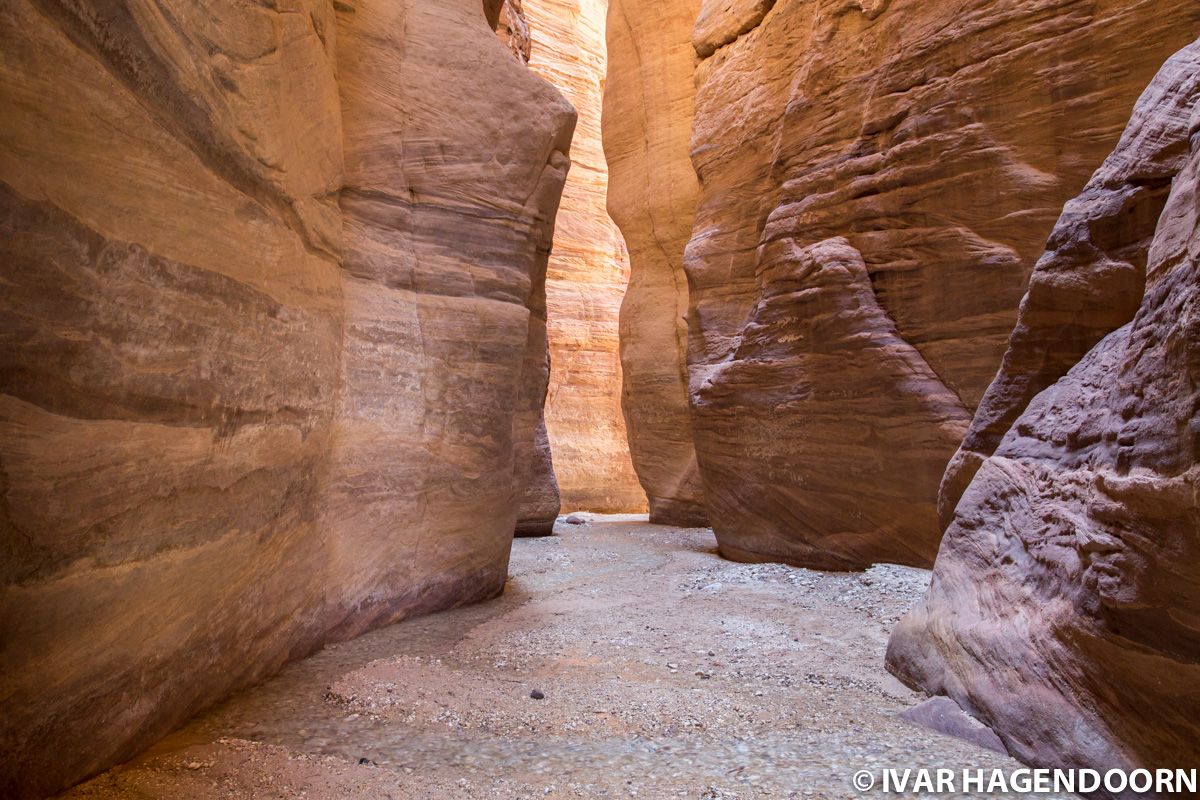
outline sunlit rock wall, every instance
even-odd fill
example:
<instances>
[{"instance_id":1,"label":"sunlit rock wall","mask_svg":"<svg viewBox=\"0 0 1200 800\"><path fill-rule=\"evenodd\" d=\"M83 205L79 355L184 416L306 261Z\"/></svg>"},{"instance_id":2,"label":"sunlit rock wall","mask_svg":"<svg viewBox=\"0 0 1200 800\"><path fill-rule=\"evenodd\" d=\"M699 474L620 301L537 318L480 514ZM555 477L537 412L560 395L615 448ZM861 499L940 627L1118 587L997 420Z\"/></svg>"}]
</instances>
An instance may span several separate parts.
<instances>
[{"instance_id":1,"label":"sunlit rock wall","mask_svg":"<svg viewBox=\"0 0 1200 800\"><path fill-rule=\"evenodd\" d=\"M517 410L528 383L546 379L525 369L528 348L574 114L558 94L514 60L490 30L479 0L359 0L284 0L274 5L122 0L96 5L69 0L16 0L0 5L0 443L0 796L40 796L133 754L201 707L331 639L392 619L500 592L515 518L514 446L535 434Z\"/></svg>"},{"instance_id":2,"label":"sunlit rock wall","mask_svg":"<svg viewBox=\"0 0 1200 800\"><path fill-rule=\"evenodd\" d=\"M609 0L607 34L609 68L604 97L604 147L610 170L608 207L627 243L631 272L620 315L620 348L624 377L623 402L633 462L649 500L651 521L667 524L706 525L707 520L688 407L686 365L688 289L683 267L683 250L690 236L698 188L689 153L694 105L693 71L698 59L690 41L700 0L663 0L654 3Z\"/></svg>"},{"instance_id":3,"label":"sunlit rock wall","mask_svg":"<svg viewBox=\"0 0 1200 800\"><path fill-rule=\"evenodd\" d=\"M551 371L545 414L556 474L564 509L603 512L640 512L646 510L646 498L633 469L621 402L621 368L618 350L618 314L628 279L628 261L622 237L607 212L608 172L601 141L601 102L606 69L605 22L608 0L527 0L524 6L532 37L530 68L560 89L580 115L571 150L572 163L557 220L546 285Z\"/></svg>"}]
</instances>

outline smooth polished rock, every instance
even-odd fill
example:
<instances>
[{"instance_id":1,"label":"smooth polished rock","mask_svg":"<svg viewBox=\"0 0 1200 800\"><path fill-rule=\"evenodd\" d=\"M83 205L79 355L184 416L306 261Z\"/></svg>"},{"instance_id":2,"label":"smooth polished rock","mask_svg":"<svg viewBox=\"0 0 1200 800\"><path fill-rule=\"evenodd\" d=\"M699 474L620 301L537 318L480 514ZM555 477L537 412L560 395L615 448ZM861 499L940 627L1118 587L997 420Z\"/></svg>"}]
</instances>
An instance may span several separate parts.
<instances>
[{"instance_id":1,"label":"smooth polished rock","mask_svg":"<svg viewBox=\"0 0 1200 800\"><path fill-rule=\"evenodd\" d=\"M543 279L574 114L560 95L508 54L490 30L480 0L338 0L286 0L266 5L140 0L15 0L0 7L0 350L0 796L40 797L134 754L211 702L332 640L407 616L493 595L502 589L523 478L514 472L521 447L535 448L536 414L521 413L546 391Z\"/></svg>"},{"instance_id":2,"label":"smooth polished rock","mask_svg":"<svg viewBox=\"0 0 1200 800\"><path fill-rule=\"evenodd\" d=\"M608 172L601 139L601 103L607 64L605 41L606 0L527 0L525 8L534 40L529 68L557 87L574 106L579 118L571 148L572 165L560 203L546 283L551 372L545 408L546 422L563 508L605 513L645 513L646 498L633 467L621 404L622 381L618 342L618 314L628 280L628 259L622 236L607 212Z\"/></svg>"},{"instance_id":3,"label":"smooth polished rock","mask_svg":"<svg viewBox=\"0 0 1200 800\"><path fill-rule=\"evenodd\" d=\"M693 71L698 60L691 44L692 31L700 6L699 0L664 0L652 3L610 0L607 30L609 69L604 95L604 147L610 171L608 209L623 234L629 251L630 279L620 312L620 348L624 379L623 405L633 463L648 499L652 522L688 526L707 526L703 489L697 464L687 397L686 355L688 288L683 268L683 251L691 233L698 186L689 156L694 106Z\"/></svg>"}]
</instances>

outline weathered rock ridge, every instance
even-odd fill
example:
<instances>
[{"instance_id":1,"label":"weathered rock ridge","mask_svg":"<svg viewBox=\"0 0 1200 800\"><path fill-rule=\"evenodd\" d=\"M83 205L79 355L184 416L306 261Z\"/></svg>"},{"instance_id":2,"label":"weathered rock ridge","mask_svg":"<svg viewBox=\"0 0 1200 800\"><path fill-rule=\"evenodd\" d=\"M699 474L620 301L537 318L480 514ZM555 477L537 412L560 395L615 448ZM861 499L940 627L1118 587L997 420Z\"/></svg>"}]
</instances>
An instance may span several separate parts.
<instances>
[{"instance_id":1,"label":"weathered rock ridge","mask_svg":"<svg viewBox=\"0 0 1200 800\"><path fill-rule=\"evenodd\" d=\"M1164 60L1200 30L1200 3L979 0L863 2L780 0L704 3L694 28L696 104L691 153L701 186L685 262L690 287L689 386L693 432L707 506L723 552L733 558L778 559L809 566L855 568L883 559L928 566L941 539L937 502L942 475L999 364L1027 282L1062 205L1081 188L1118 139L1135 99ZM666 353L671 339L661 334L637 361ZM852 308L852 319L824 320Z\"/></svg>"},{"instance_id":2,"label":"weathered rock ridge","mask_svg":"<svg viewBox=\"0 0 1200 800\"><path fill-rule=\"evenodd\" d=\"M480 0L345 0L222 5L194 2L19 0L0 6L0 337L0 539L3 586L0 601L0 795L41 796L136 752L201 707L326 642L411 614L494 595L501 590L527 464L547 379L543 281L575 114L559 94L508 54L489 28Z\"/></svg>"},{"instance_id":3,"label":"weathered rock ridge","mask_svg":"<svg viewBox=\"0 0 1200 800\"><path fill-rule=\"evenodd\" d=\"M524 6L533 40L529 67L560 89L577 110L578 122L571 146L572 165L555 225L554 245L546 280L551 372L545 407L546 422L562 504L566 509L638 514L646 510L646 497L634 472L621 404L622 377L618 346L618 315L628 278L628 260L622 237L607 212L608 172L601 141L601 104L606 67L605 24L608 0L530 0Z\"/></svg>"},{"instance_id":4,"label":"weathered rock ridge","mask_svg":"<svg viewBox=\"0 0 1200 800\"><path fill-rule=\"evenodd\" d=\"M620 348L624 379L623 404L633 462L649 501L651 521L664 524L707 525L687 398L686 355L688 292L682 257L691 232L698 187L689 152L694 106L693 72L697 61L690 39L700 0L636 3L626 0L610 0L607 30L609 69L604 95L604 148L610 171L608 209L623 234L629 252L630 279L620 312Z\"/></svg>"},{"instance_id":5,"label":"weathered rock ridge","mask_svg":"<svg viewBox=\"0 0 1200 800\"><path fill-rule=\"evenodd\" d=\"M943 541L929 594L891 637L888 666L908 684L949 697L994 728L1014 755L1036 765L1131 769L1195 763L1200 757L1200 374L1200 45L1199 41L1170 59L1138 103L1123 139L1080 196L1067 205L1030 286L1003 365L972 428L983 444L972 451L980 461ZM1058 379L1073 352L1088 350Z\"/></svg>"}]
</instances>

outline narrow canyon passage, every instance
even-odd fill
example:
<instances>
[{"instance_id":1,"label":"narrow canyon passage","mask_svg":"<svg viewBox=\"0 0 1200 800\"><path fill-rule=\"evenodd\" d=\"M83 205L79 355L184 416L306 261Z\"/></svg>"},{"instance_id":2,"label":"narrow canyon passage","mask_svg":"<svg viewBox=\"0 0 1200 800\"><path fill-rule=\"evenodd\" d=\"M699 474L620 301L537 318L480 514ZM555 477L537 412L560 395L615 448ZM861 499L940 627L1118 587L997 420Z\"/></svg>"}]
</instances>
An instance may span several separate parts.
<instances>
[{"instance_id":1,"label":"narrow canyon passage","mask_svg":"<svg viewBox=\"0 0 1200 800\"><path fill-rule=\"evenodd\" d=\"M928 585L927 571L883 565L861 574L826 574L787 566L735 564L718 558L711 530L652 526L633 516L599 516L584 525L559 524L557 537L517 541L506 593L494 601L402 623L329 648L195 720L142 757L67 793L69 800L137 798L394 798L435 800L497 798L824 798L842 800L854 794L849 781L856 770L915 764L1015 769L1016 762L965 741L936 734L900 719L896 714L923 699L891 678L880 666L888 632Z\"/></svg>"},{"instance_id":2,"label":"narrow canyon passage","mask_svg":"<svg viewBox=\"0 0 1200 800\"><path fill-rule=\"evenodd\" d=\"M886 768L1106 773L1096 798L1134 800L1108 776L1200 768L1200 0L0 0L0 799L618 798L851 798L857 771L882 784Z\"/></svg>"}]
</instances>

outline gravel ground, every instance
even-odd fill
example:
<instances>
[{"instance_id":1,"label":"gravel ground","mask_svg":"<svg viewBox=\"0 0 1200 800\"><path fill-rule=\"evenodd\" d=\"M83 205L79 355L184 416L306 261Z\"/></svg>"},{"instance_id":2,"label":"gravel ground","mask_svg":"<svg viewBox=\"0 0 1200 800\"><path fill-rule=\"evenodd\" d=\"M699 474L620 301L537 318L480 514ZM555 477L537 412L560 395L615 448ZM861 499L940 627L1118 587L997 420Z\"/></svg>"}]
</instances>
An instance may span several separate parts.
<instances>
[{"instance_id":1,"label":"gravel ground","mask_svg":"<svg viewBox=\"0 0 1200 800\"><path fill-rule=\"evenodd\" d=\"M493 798L836 798L860 797L849 782L856 770L892 767L1017 768L1012 759L898 720L897 713L922 701L881 668L887 634L929 582L927 571L883 565L862 574L829 574L781 566L733 564L717 557L712 531L651 526L640 517L589 517L585 525L559 524L557 537L515 542L507 593L490 603L409 621L325 650L197 719L141 757L71 791L68 798L378 798L447 800Z\"/></svg>"}]
</instances>

